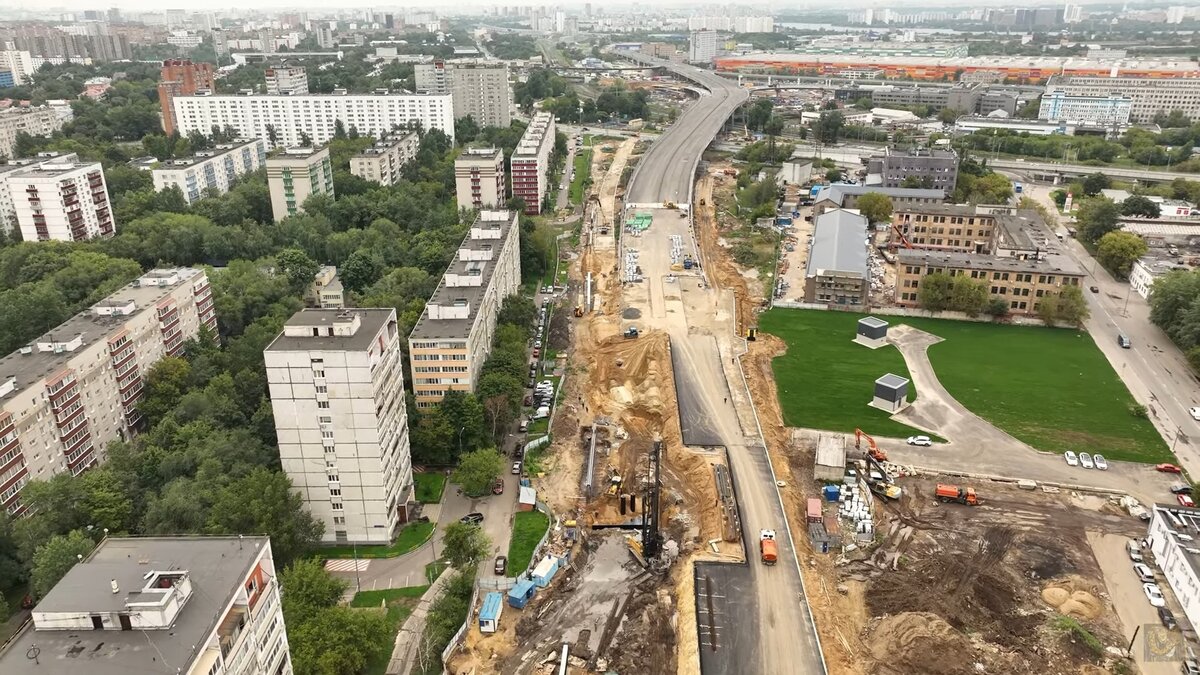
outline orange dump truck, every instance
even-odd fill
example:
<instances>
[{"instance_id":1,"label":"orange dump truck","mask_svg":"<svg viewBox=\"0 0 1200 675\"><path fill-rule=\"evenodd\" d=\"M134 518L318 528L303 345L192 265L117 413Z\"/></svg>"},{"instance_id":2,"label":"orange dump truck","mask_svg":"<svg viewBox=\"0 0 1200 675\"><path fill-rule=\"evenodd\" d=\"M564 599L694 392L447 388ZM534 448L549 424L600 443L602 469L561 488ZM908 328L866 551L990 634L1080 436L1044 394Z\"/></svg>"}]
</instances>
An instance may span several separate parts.
<instances>
[{"instance_id":1,"label":"orange dump truck","mask_svg":"<svg viewBox=\"0 0 1200 675\"><path fill-rule=\"evenodd\" d=\"M774 565L777 561L778 557L777 552L777 546L774 530L765 529L760 531L760 553L762 562L767 565Z\"/></svg>"},{"instance_id":2,"label":"orange dump truck","mask_svg":"<svg viewBox=\"0 0 1200 675\"><path fill-rule=\"evenodd\" d=\"M969 505L979 505L974 488L962 488L958 486L945 484L938 484L936 488L936 496L938 500L945 503L952 502Z\"/></svg>"}]
</instances>

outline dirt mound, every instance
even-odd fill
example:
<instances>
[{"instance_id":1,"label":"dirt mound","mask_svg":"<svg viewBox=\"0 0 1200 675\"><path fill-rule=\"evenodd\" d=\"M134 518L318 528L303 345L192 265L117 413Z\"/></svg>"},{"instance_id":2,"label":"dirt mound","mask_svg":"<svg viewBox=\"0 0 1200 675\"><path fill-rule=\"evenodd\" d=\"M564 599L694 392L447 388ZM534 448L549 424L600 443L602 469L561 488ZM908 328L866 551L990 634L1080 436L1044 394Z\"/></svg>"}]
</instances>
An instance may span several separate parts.
<instances>
[{"instance_id":1,"label":"dirt mound","mask_svg":"<svg viewBox=\"0 0 1200 675\"><path fill-rule=\"evenodd\" d=\"M1094 595L1095 591L1094 585L1080 577L1072 575L1068 577L1048 583L1041 592L1041 597L1047 604L1056 609L1059 613L1081 619L1092 620L1104 613L1103 603Z\"/></svg>"},{"instance_id":2,"label":"dirt mound","mask_svg":"<svg viewBox=\"0 0 1200 675\"><path fill-rule=\"evenodd\" d=\"M907 612L886 616L873 623L869 631L870 652L876 663L872 672L881 675L924 673L931 675L957 675L971 672L970 659L965 657L972 651L969 640L937 615L926 612Z\"/></svg>"}]
</instances>

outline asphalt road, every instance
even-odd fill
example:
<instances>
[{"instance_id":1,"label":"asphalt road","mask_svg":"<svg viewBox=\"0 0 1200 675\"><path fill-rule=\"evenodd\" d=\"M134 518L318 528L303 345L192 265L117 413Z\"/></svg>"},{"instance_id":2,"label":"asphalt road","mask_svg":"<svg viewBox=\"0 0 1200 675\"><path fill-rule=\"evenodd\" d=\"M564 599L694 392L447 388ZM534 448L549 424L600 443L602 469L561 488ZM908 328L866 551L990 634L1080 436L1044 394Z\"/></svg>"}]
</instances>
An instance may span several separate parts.
<instances>
[{"instance_id":1,"label":"asphalt road","mask_svg":"<svg viewBox=\"0 0 1200 675\"><path fill-rule=\"evenodd\" d=\"M733 82L710 71L633 54L621 54L626 57L650 65L663 67L678 75L706 88L708 92L683 111L673 125L655 141L635 169L625 200L627 204L652 204L670 202L685 204L690 203L695 171L701 155L731 115L748 97L748 92Z\"/></svg>"}]
</instances>

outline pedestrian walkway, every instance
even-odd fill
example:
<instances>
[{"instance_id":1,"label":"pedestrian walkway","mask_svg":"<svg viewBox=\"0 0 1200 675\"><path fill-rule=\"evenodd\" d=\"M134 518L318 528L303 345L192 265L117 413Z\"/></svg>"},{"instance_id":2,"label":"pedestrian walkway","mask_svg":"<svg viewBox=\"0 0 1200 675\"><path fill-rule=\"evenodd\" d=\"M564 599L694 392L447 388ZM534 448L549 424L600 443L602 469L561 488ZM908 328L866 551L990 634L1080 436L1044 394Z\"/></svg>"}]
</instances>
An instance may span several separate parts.
<instances>
[{"instance_id":1,"label":"pedestrian walkway","mask_svg":"<svg viewBox=\"0 0 1200 675\"><path fill-rule=\"evenodd\" d=\"M333 572L363 572L367 570L371 561L370 559L331 559L326 561L325 566L326 571Z\"/></svg>"},{"instance_id":2,"label":"pedestrian walkway","mask_svg":"<svg viewBox=\"0 0 1200 675\"><path fill-rule=\"evenodd\" d=\"M427 614L432 603L439 595L452 575L452 571L448 567L423 595L418 605L406 620L396 636L394 649L386 671L387 675L407 675L417 662L421 637L424 631Z\"/></svg>"}]
</instances>

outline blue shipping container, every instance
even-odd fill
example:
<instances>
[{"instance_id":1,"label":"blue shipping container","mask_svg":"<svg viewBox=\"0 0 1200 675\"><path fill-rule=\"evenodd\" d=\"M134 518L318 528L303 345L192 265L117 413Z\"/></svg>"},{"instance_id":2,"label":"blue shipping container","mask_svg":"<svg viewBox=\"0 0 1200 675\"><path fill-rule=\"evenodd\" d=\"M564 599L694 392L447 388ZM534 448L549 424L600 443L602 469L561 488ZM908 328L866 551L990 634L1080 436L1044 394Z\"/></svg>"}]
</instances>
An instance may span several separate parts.
<instances>
[{"instance_id":1,"label":"blue shipping container","mask_svg":"<svg viewBox=\"0 0 1200 675\"><path fill-rule=\"evenodd\" d=\"M823 490L826 501L831 502L836 502L839 500L840 492L840 487L836 485L826 485Z\"/></svg>"},{"instance_id":2,"label":"blue shipping container","mask_svg":"<svg viewBox=\"0 0 1200 675\"><path fill-rule=\"evenodd\" d=\"M520 578L515 585L508 593L508 604L515 608L524 608L528 602L534 595L536 591L536 586L529 578Z\"/></svg>"}]
</instances>

